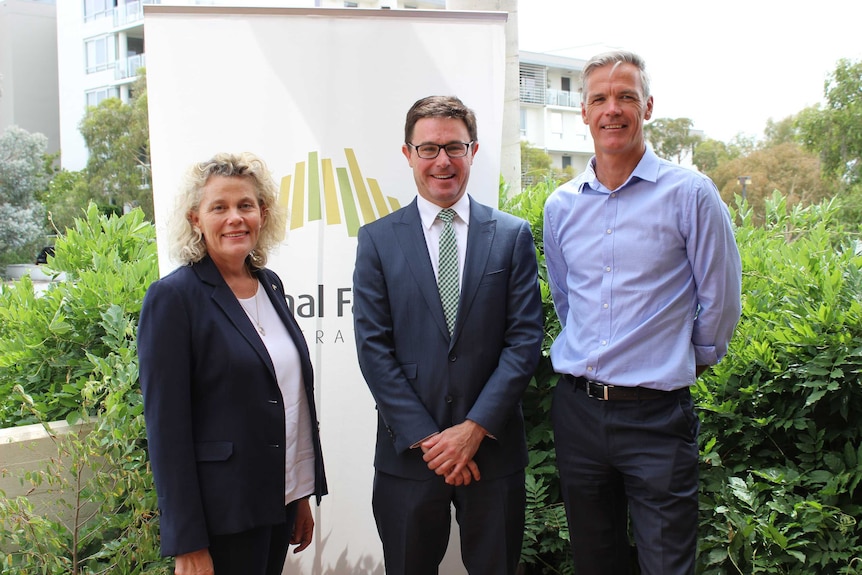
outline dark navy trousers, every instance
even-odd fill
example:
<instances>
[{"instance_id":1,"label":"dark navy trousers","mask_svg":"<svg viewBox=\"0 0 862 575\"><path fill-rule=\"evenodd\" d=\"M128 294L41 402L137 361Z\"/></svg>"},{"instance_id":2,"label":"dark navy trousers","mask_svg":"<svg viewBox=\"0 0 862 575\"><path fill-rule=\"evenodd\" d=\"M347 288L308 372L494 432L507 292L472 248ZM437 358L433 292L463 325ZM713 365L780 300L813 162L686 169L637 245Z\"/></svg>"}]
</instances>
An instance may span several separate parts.
<instances>
[{"instance_id":1,"label":"dark navy trousers","mask_svg":"<svg viewBox=\"0 0 862 575\"><path fill-rule=\"evenodd\" d=\"M632 573L629 532L633 534L641 575L694 575L698 518L698 436L699 424L688 387L655 399L603 401L589 397L562 377L555 391L552 409L556 451L562 489L570 531L573 557L578 575L622 575Z\"/></svg>"}]
</instances>

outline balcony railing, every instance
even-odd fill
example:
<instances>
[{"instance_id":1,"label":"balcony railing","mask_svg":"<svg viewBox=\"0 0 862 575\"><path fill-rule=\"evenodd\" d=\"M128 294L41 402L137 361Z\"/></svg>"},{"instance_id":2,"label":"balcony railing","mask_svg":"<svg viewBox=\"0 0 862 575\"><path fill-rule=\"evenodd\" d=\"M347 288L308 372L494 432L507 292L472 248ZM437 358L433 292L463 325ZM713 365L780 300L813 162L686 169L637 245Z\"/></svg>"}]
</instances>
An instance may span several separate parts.
<instances>
[{"instance_id":1,"label":"balcony railing","mask_svg":"<svg viewBox=\"0 0 862 575\"><path fill-rule=\"evenodd\" d=\"M581 102L580 93L574 92L551 89L546 89L535 87L521 85L520 90L520 100L522 103L539 104L543 104L547 106L571 107L575 108L580 107Z\"/></svg>"},{"instance_id":2,"label":"balcony railing","mask_svg":"<svg viewBox=\"0 0 862 575\"><path fill-rule=\"evenodd\" d=\"M145 66L145 54L138 54L129 57L116 63L115 72L115 80L121 80L136 77L138 69Z\"/></svg>"},{"instance_id":3,"label":"balcony railing","mask_svg":"<svg viewBox=\"0 0 862 575\"><path fill-rule=\"evenodd\" d=\"M546 98L545 103L550 106L573 107L580 107L581 102L580 93L567 91L548 89L546 92Z\"/></svg>"},{"instance_id":4,"label":"balcony railing","mask_svg":"<svg viewBox=\"0 0 862 575\"><path fill-rule=\"evenodd\" d=\"M545 103L545 90L542 88L531 86L526 86L522 84L520 87L520 100L522 103L543 104Z\"/></svg>"},{"instance_id":5,"label":"balcony railing","mask_svg":"<svg viewBox=\"0 0 862 575\"><path fill-rule=\"evenodd\" d=\"M117 5L114 10L114 26L121 26L143 20L143 2L140 0Z\"/></svg>"}]
</instances>

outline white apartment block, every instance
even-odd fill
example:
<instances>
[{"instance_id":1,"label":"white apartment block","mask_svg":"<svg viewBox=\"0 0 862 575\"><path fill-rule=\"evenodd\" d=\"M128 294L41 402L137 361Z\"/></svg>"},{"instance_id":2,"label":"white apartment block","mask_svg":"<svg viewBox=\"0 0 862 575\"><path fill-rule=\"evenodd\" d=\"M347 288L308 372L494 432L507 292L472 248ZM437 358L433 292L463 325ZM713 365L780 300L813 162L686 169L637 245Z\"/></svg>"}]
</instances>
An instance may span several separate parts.
<instances>
[{"instance_id":1,"label":"white apartment block","mask_svg":"<svg viewBox=\"0 0 862 575\"><path fill-rule=\"evenodd\" d=\"M60 103L60 134L62 154L62 167L71 170L82 170L87 164L87 150L78 128L88 106L95 106L108 97L117 97L127 102L132 95L130 91L139 68L146 66L143 5L163 3L159 0L61 0L57 6L57 45L59 57L59 84L62 96ZM290 7L444 9L446 0L171 0L165 3L176 5L236 5Z\"/></svg>"},{"instance_id":2,"label":"white apartment block","mask_svg":"<svg viewBox=\"0 0 862 575\"><path fill-rule=\"evenodd\" d=\"M214 4L341 8L446 9L447 0L118 0L63 0L57 3L57 42L59 58L60 111L62 166L70 170L83 170L87 161L87 150L78 128L88 106L95 106L107 97L118 97L127 102L139 67L146 67L143 5L153 3L190 4ZM575 174L582 171L594 150L587 126L581 121L579 80L584 60L531 52L520 51L520 139L550 154L555 171L564 171L569 165Z\"/></svg>"},{"instance_id":3,"label":"white apartment block","mask_svg":"<svg viewBox=\"0 0 862 575\"><path fill-rule=\"evenodd\" d=\"M528 142L530 146L543 150L552 157L552 167L559 172L570 167L574 175L583 171L594 152L593 142L587 125L582 121L581 108L580 75L587 60L531 52L520 51L520 128L521 140Z\"/></svg>"},{"instance_id":4,"label":"white apartment block","mask_svg":"<svg viewBox=\"0 0 862 575\"><path fill-rule=\"evenodd\" d=\"M48 152L53 153L60 149L60 129L58 109L58 77L56 24L54 0L0 0L0 134L9 126L15 125L32 133L41 133L48 137Z\"/></svg>"}]
</instances>

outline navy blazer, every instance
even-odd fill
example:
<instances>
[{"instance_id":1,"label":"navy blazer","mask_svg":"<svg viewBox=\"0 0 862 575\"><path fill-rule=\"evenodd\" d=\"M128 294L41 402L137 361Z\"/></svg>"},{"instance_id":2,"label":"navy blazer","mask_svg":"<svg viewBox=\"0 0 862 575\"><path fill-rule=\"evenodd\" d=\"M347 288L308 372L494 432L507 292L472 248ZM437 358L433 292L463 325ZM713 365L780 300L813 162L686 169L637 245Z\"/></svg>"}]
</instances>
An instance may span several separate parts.
<instances>
[{"instance_id":1,"label":"navy blazer","mask_svg":"<svg viewBox=\"0 0 862 575\"><path fill-rule=\"evenodd\" d=\"M209 547L209 534L227 534L284 522L285 436L284 407L270 356L254 327L211 259L207 256L200 262L180 268L149 286L142 306L138 335L138 351L149 451L159 503L162 555L177 555ZM306 342L287 306L282 282L274 272L264 269L255 273L295 343L301 360L303 381L313 424L313 444L315 456L315 492L318 502L327 491L314 400L312 367Z\"/></svg>"},{"instance_id":2,"label":"navy blazer","mask_svg":"<svg viewBox=\"0 0 862 575\"><path fill-rule=\"evenodd\" d=\"M467 245L459 307L453 333L449 335L416 201L392 214L360 228L354 278L354 318L359 365L378 407L378 427L375 468L392 475L421 480L435 475L423 460L421 450L410 447L432 434L469 419L483 426L495 439L485 438L474 458L484 480L520 472L528 462L521 400L538 362L543 334L543 319L534 242L528 222L478 203L471 198Z\"/></svg>"}]
</instances>

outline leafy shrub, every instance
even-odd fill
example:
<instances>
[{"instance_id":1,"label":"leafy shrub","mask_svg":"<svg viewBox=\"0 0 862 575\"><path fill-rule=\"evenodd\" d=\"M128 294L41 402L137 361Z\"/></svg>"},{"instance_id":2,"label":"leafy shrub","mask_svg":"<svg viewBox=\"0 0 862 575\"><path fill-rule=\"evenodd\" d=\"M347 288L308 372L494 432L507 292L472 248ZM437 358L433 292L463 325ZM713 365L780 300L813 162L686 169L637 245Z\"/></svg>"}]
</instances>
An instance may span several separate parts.
<instances>
[{"instance_id":1,"label":"leafy shrub","mask_svg":"<svg viewBox=\"0 0 862 575\"><path fill-rule=\"evenodd\" d=\"M701 495L699 572L706 574L733 573L760 573L815 574L862 573L862 551L856 519L862 510L862 440L862 421L856 412L862 403L862 385L858 379L862 366L862 262L857 241L835 224L837 207L831 203L789 210L784 198L776 194L766 206L766 223L761 227L752 225L747 205L739 207L742 223L736 234L743 262L743 314L726 358L696 384L696 394L701 416Z\"/></svg>"},{"instance_id":2,"label":"leafy shrub","mask_svg":"<svg viewBox=\"0 0 862 575\"><path fill-rule=\"evenodd\" d=\"M36 513L27 498L0 498L0 540L5 544L0 559L3 573L169 573L167 563L159 558L155 494L146 456L142 398L139 390L135 330L145 289L157 276L154 230L138 209L122 217L104 217L92 203L83 219L58 242L49 268L66 273L66 280L52 285L41 295L34 295L32 283L27 278L0 292L0 393L5 400L0 407L0 421L6 426L39 422L51 433L48 421L65 418L78 432L63 436L52 435L57 453L41 470L27 472L23 482L61 493L58 503L47 512Z\"/></svg>"}]
</instances>

